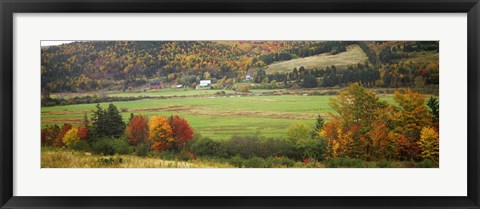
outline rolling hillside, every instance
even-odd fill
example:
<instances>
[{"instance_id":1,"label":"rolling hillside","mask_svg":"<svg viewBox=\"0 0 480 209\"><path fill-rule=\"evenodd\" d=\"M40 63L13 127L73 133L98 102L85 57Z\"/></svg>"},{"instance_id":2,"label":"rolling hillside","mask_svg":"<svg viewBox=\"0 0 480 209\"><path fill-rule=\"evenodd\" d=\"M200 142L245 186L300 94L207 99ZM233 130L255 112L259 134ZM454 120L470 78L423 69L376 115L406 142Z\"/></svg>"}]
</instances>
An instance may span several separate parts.
<instances>
[{"instance_id":1,"label":"rolling hillside","mask_svg":"<svg viewBox=\"0 0 480 209\"><path fill-rule=\"evenodd\" d=\"M84 41L41 48L41 84L43 93L58 93L104 91L124 91L142 86L147 86L152 82L160 82L169 86L180 84L187 86L198 84L200 80L212 80L213 84L221 83L220 88L232 88L234 83L245 81L247 76L256 83L283 82L283 87L288 88L293 86L312 87L319 85L326 86L346 85L347 83L360 81L372 85L386 87L413 86L415 77L422 76L425 84L437 84L439 43L430 41L415 42L389 41L269 41L96 41L90 42ZM314 77L327 81L320 84L313 82ZM305 83L305 75L310 75L309 82ZM295 68L304 72L294 72ZM419 79L419 84L424 82ZM343 72L345 68L348 72Z\"/></svg>"},{"instance_id":2,"label":"rolling hillside","mask_svg":"<svg viewBox=\"0 0 480 209\"><path fill-rule=\"evenodd\" d=\"M287 61L276 62L267 66L266 68L267 72L272 73L279 72L283 72L283 73L292 71L292 69L297 68L297 69L302 66L307 69L323 69L330 66L334 65L338 69L342 69L352 65L355 65L359 63L365 63L368 59L366 55L358 45L350 45L347 47L347 51L343 52L333 55L329 53L325 53L308 57L295 59Z\"/></svg>"}]
</instances>

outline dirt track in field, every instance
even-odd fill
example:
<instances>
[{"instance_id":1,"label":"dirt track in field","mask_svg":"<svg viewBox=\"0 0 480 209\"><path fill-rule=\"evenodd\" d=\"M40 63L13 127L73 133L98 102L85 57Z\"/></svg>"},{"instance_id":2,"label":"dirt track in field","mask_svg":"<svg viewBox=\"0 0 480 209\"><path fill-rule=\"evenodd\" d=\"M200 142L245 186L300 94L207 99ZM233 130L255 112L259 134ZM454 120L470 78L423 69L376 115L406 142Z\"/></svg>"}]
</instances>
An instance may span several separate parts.
<instances>
[{"instance_id":1,"label":"dirt track in field","mask_svg":"<svg viewBox=\"0 0 480 209\"><path fill-rule=\"evenodd\" d=\"M146 112L173 112L191 115L216 116L221 117L254 117L263 118L286 119L313 120L317 117L317 113L304 113L300 112L296 113L288 112L281 112L267 111L257 110L227 109L215 108L188 106L181 106L175 105L173 106L169 106L153 108L132 108L127 110L127 112L139 113ZM65 115L91 113L91 111L43 111L41 115ZM63 122L80 123L81 119L52 118L51 118L42 118L42 122L48 123Z\"/></svg>"}]
</instances>

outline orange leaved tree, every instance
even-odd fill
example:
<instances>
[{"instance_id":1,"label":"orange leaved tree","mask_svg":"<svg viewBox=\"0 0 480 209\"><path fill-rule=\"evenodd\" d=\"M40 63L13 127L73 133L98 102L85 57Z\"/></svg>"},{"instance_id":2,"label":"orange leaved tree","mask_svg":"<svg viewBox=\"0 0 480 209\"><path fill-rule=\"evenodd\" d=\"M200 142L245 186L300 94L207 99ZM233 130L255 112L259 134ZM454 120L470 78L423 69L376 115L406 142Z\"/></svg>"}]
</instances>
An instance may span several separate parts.
<instances>
[{"instance_id":1,"label":"orange leaved tree","mask_svg":"<svg viewBox=\"0 0 480 209\"><path fill-rule=\"evenodd\" d=\"M154 116L150 119L149 124L149 139L151 143L151 147L152 149L157 151L161 151L165 150L169 148L173 145L174 139L172 136L173 132L167 118L162 116Z\"/></svg>"}]
</instances>

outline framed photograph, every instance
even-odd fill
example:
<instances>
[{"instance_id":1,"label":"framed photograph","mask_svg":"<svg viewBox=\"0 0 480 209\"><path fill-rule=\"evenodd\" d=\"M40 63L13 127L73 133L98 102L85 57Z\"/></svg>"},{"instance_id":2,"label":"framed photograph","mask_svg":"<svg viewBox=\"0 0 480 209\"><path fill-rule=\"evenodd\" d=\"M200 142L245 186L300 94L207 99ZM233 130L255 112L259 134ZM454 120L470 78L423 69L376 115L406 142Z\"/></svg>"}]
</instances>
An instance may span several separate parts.
<instances>
[{"instance_id":1,"label":"framed photograph","mask_svg":"<svg viewBox=\"0 0 480 209\"><path fill-rule=\"evenodd\" d=\"M479 0L387 1L293 1L289 0L235 1L198 0L170 1L40 1L1 1L1 72L0 193L1 208L211 208L307 208L479 208L478 102L479 76Z\"/></svg>"}]
</instances>

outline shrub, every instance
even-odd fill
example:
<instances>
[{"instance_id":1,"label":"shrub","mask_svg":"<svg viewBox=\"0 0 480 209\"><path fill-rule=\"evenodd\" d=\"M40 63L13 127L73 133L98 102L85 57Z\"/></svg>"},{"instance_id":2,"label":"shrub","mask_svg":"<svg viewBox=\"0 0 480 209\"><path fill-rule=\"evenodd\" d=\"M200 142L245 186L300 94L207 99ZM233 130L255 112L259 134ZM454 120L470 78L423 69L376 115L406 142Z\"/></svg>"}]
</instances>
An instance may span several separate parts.
<instances>
[{"instance_id":1,"label":"shrub","mask_svg":"<svg viewBox=\"0 0 480 209\"><path fill-rule=\"evenodd\" d=\"M279 164L283 166L290 167L294 166L295 162L294 160L287 158L283 157L285 158L279 158L280 160L279 159Z\"/></svg>"},{"instance_id":2,"label":"shrub","mask_svg":"<svg viewBox=\"0 0 480 209\"><path fill-rule=\"evenodd\" d=\"M138 156L147 156L151 149L150 148L151 146L149 142L147 141L148 142L138 143L135 147L135 155Z\"/></svg>"},{"instance_id":3,"label":"shrub","mask_svg":"<svg viewBox=\"0 0 480 209\"><path fill-rule=\"evenodd\" d=\"M384 159L385 160L381 160L377 162L376 163L376 167L381 168L387 168L392 167L391 165L393 164L389 161Z\"/></svg>"},{"instance_id":4,"label":"shrub","mask_svg":"<svg viewBox=\"0 0 480 209\"><path fill-rule=\"evenodd\" d=\"M235 167L242 168L244 164L244 159L242 157L238 156L233 156L235 157L230 158L229 163L230 164Z\"/></svg>"},{"instance_id":5,"label":"shrub","mask_svg":"<svg viewBox=\"0 0 480 209\"><path fill-rule=\"evenodd\" d=\"M247 84L241 84L243 85L238 85L236 90L240 92L247 93L249 92L249 85Z\"/></svg>"},{"instance_id":6,"label":"shrub","mask_svg":"<svg viewBox=\"0 0 480 209\"><path fill-rule=\"evenodd\" d=\"M316 137L316 138L299 141L297 143L297 151L303 154L303 158L315 159L316 160L321 160L325 159L327 142L325 138L321 137Z\"/></svg>"},{"instance_id":7,"label":"shrub","mask_svg":"<svg viewBox=\"0 0 480 209\"><path fill-rule=\"evenodd\" d=\"M426 159L422 161L421 161L418 166L421 168L437 168L438 166L435 162L430 159Z\"/></svg>"},{"instance_id":8,"label":"shrub","mask_svg":"<svg viewBox=\"0 0 480 209\"><path fill-rule=\"evenodd\" d=\"M265 160L262 158L257 157L253 157L244 161L244 167L247 168L265 168L266 166Z\"/></svg>"},{"instance_id":9,"label":"shrub","mask_svg":"<svg viewBox=\"0 0 480 209\"><path fill-rule=\"evenodd\" d=\"M92 146L92 152L97 154L108 155L113 155L115 154L115 150L112 144L113 144L112 141L113 139L108 137L104 137L95 141Z\"/></svg>"},{"instance_id":10,"label":"shrub","mask_svg":"<svg viewBox=\"0 0 480 209\"><path fill-rule=\"evenodd\" d=\"M340 158L336 158L324 161L326 167L331 168L361 168L366 167L365 163L363 160L359 159L353 159L346 157L342 157Z\"/></svg>"},{"instance_id":11,"label":"shrub","mask_svg":"<svg viewBox=\"0 0 480 209\"><path fill-rule=\"evenodd\" d=\"M182 150L180 154L178 156L178 160L182 161L186 161L195 159L195 155L191 152L187 150Z\"/></svg>"},{"instance_id":12,"label":"shrub","mask_svg":"<svg viewBox=\"0 0 480 209\"><path fill-rule=\"evenodd\" d=\"M308 126L303 123L294 123L296 124L292 124L287 130L287 137L288 139L296 142L299 141L305 141L311 138L310 131L311 130Z\"/></svg>"},{"instance_id":13,"label":"shrub","mask_svg":"<svg viewBox=\"0 0 480 209\"><path fill-rule=\"evenodd\" d=\"M62 141L68 148L72 148L70 147L81 139L78 136L78 129L76 128L71 128L64 136L62 140Z\"/></svg>"},{"instance_id":14,"label":"shrub","mask_svg":"<svg viewBox=\"0 0 480 209\"><path fill-rule=\"evenodd\" d=\"M276 167L290 167L294 166L295 162L294 160L284 157L267 157L269 158L265 159L265 167L273 168Z\"/></svg>"},{"instance_id":15,"label":"shrub","mask_svg":"<svg viewBox=\"0 0 480 209\"><path fill-rule=\"evenodd\" d=\"M311 159L322 160L325 158L327 150L327 140L323 137L316 135L312 136L312 132L310 128L306 125L302 123L295 123L290 126L287 131L287 135L288 139L295 143L296 148L295 149L296 155L289 156L297 160L304 159ZM317 128L317 132L323 128L323 123L324 122L320 121ZM321 117L320 120L324 120Z\"/></svg>"},{"instance_id":16,"label":"shrub","mask_svg":"<svg viewBox=\"0 0 480 209\"><path fill-rule=\"evenodd\" d=\"M99 139L94 142L92 147L92 151L97 154L109 155L120 154L129 154L133 152L133 147L130 146L128 142L126 137L116 138L104 137Z\"/></svg>"},{"instance_id":17,"label":"shrub","mask_svg":"<svg viewBox=\"0 0 480 209\"><path fill-rule=\"evenodd\" d=\"M226 94L226 92L224 91L219 91L215 92L215 94L221 96L225 96Z\"/></svg>"},{"instance_id":18,"label":"shrub","mask_svg":"<svg viewBox=\"0 0 480 209\"><path fill-rule=\"evenodd\" d=\"M288 157L294 157L296 154L296 146L294 142L281 138L268 138L264 139L261 139L259 145L259 150L260 152L256 155L264 158L271 157L277 157L281 156Z\"/></svg>"},{"instance_id":19,"label":"shrub","mask_svg":"<svg viewBox=\"0 0 480 209\"><path fill-rule=\"evenodd\" d=\"M86 140L88 137L88 131L89 131L88 127L82 126L78 127L77 137L78 136L80 140Z\"/></svg>"},{"instance_id":20,"label":"shrub","mask_svg":"<svg viewBox=\"0 0 480 209\"><path fill-rule=\"evenodd\" d=\"M227 156L226 151L224 147L221 143L217 141L213 141L212 139L208 138L200 138L196 140L193 140L193 142L190 147L190 151L194 154L198 156L208 156L223 157Z\"/></svg>"},{"instance_id":21,"label":"shrub","mask_svg":"<svg viewBox=\"0 0 480 209\"><path fill-rule=\"evenodd\" d=\"M126 136L122 136L122 137L113 140L113 146L116 154L129 154L133 153L134 149L128 142L128 138Z\"/></svg>"},{"instance_id":22,"label":"shrub","mask_svg":"<svg viewBox=\"0 0 480 209\"><path fill-rule=\"evenodd\" d=\"M260 139L258 136L234 136L229 140L224 142L226 150L229 155L229 156L233 156L238 155L244 158L259 157L261 152Z\"/></svg>"},{"instance_id":23,"label":"shrub","mask_svg":"<svg viewBox=\"0 0 480 209\"><path fill-rule=\"evenodd\" d=\"M286 157L298 159L303 159L303 154L298 152L296 143L290 140L279 138L262 138L256 135L250 136L234 136L228 140L222 142L226 152L227 156L239 156L243 158L248 159L254 157L266 158L271 157Z\"/></svg>"},{"instance_id":24,"label":"shrub","mask_svg":"<svg viewBox=\"0 0 480 209\"><path fill-rule=\"evenodd\" d=\"M159 152L158 153L157 155L162 159L165 160L176 160L177 158L178 153L177 155L177 153L171 150L167 150Z\"/></svg>"},{"instance_id":25,"label":"shrub","mask_svg":"<svg viewBox=\"0 0 480 209\"><path fill-rule=\"evenodd\" d=\"M89 151L90 149L90 147L87 141L85 140L80 140L70 146L69 148L74 149L72 150L83 151Z\"/></svg>"},{"instance_id":26,"label":"shrub","mask_svg":"<svg viewBox=\"0 0 480 209\"><path fill-rule=\"evenodd\" d=\"M55 140L60 133L60 128L58 125L54 125L52 126L47 126L41 130L41 144L45 146L51 146L54 144Z\"/></svg>"}]
</instances>

